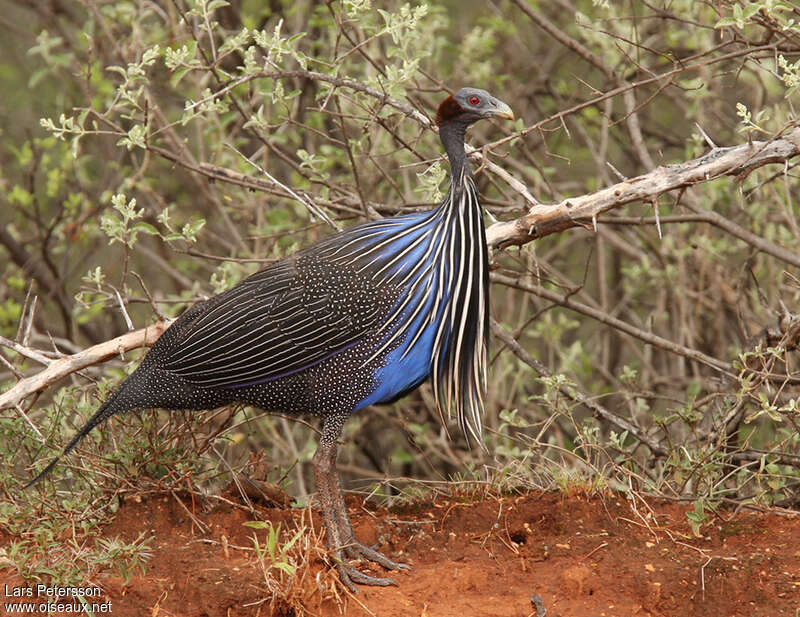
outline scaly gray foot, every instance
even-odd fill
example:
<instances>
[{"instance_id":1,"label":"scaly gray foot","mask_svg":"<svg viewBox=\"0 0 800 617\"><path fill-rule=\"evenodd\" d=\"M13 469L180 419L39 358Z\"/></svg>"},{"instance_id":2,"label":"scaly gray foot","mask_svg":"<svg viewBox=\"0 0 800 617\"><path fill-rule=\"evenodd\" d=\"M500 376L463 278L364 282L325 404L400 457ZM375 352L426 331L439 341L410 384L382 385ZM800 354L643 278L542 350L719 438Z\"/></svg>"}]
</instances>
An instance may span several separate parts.
<instances>
[{"instance_id":1,"label":"scaly gray foot","mask_svg":"<svg viewBox=\"0 0 800 617\"><path fill-rule=\"evenodd\" d=\"M353 539L343 547L347 555L351 558L355 558L362 557L371 561L377 563L387 569L392 570L411 569L407 564L392 561L381 553L376 550Z\"/></svg>"},{"instance_id":2,"label":"scaly gray foot","mask_svg":"<svg viewBox=\"0 0 800 617\"><path fill-rule=\"evenodd\" d=\"M356 584L379 586L388 586L392 585L397 586L397 582L390 578L375 577L365 574L349 564L342 562L338 562L336 566L340 579L353 593L360 593Z\"/></svg>"}]
</instances>

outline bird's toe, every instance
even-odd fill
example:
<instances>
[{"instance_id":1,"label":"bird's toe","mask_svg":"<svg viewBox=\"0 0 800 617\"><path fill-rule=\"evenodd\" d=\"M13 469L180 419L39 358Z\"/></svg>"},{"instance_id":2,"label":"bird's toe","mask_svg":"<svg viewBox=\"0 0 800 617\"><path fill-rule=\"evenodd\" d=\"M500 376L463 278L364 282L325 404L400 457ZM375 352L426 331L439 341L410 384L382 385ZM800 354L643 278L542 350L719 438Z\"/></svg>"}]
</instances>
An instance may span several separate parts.
<instances>
[{"instance_id":1,"label":"bird's toe","mask_svg":"<svg viewBox=\"0 0 800 617\"><path fill-rule=\"evenodd\" d=\"M411 568L406 564L393 561L378 551L357 541L353 541L345 549L348 555L352 558L362 557L368 560L376 563L389 570L399 570L403 569L407 570Z\"/></svg>"},{"instance_id":2,"label":"bird's toe","mask_svg":"<svg viewBox=\"0 0 800 617\"><path fill-rule=\"evenodd\" d=\"M337 568L340 579L353 593L358 593L359 591L355 584L378 586L388 586L392 585L397 586L397 582L391 578L381 577L375 577L365 574L349 564L343 563L338 563Z\"/></svg>"}]
</instances>

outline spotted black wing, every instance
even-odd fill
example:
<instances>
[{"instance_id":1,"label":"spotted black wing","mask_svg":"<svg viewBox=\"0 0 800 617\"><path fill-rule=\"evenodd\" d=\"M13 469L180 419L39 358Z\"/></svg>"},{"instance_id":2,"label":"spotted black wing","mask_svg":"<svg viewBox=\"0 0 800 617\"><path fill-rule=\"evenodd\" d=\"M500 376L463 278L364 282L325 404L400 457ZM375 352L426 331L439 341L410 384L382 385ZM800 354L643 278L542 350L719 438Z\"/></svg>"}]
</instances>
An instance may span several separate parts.
<instances>
[{"instance_id":1,"label":"spotted black wing","mask_svg":"<svg viewBox=\"0 0 800 617\"><path fill-rule=\"evenodd\" d=\"M301 371L357 343L367 333L382 324L382 316L389 311L393 302L392 293L350 267L325 261L312 254L296 256L272 265L211 300L178 334L174 347L162 356L159 366L199 386L232 388L261 383Z\"/></svg>"}]
</instances>

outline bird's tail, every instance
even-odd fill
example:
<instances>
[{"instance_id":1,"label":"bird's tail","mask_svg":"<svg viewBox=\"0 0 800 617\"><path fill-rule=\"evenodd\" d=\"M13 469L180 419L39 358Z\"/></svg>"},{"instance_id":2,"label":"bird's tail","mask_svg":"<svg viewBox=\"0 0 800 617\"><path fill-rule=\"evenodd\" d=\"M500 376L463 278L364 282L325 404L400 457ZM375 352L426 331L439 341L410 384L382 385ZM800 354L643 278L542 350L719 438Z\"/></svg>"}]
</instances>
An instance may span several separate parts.
<instances>
[{"instance_id":1,"label":"bird's tail","mask_svg":"<svg viewBox=\"0 0 800 617\"><path fill-rule=\"evenodd\" d=\"M125 403L125 397L119 397L125 384L107 399L65 447L61 454L53 460L34 478L29 483L25 485L24 489L27 489L36 483L51 471L62 457L67 455L92 429L108 418L120 412L131 410L131 406Z\"/></svg>"}]
</instances>

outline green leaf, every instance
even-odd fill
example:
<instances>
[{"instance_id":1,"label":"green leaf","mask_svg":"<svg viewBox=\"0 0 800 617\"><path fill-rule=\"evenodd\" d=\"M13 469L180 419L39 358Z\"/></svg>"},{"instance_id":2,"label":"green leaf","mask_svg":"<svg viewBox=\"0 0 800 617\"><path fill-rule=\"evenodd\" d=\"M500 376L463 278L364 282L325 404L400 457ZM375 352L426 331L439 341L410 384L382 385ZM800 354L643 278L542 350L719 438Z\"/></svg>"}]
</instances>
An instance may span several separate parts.
<instances>
[{"instance_id":1,"label":"green leaf","mask_svg":"<svg viewBox=\"0 0 800 617\"><path fill-rule=\"evenodd\" d=\"M181 68L183 69L178 69L174 71L172 76L170 79L170 84L174 87L178 85L183 78L185 76L193 69L187 68Z\"/></svg>"},{"instance_id":2,"label":"green leaf","mask_svg":"<svg viewBox=\"0 0 800 617\"><path fill-rule=\"evenodd\" d=\"M214 11L220 8L223 8L231 5L227 0L210 0L206 6L206 8L209 13Z\"/></svg>"},{"instance_id":3,"label":"green leaf","mask_svg":"<svg viewBox=\"0 0 800 617\"><path fill-rule=\"evenodd\" d=\"M279 569L291 575L295 572L295 567L287 563L283 562L278 562L273 564L274 567Z\"/></svg>"},{"instance_id":4,"label":"green leaf","mask_svg":"<svg viewBox=\"0 0 800 617\"><path fill-rule=\"evenodd\" d=\"M753 2L746 6L743 12L743 19L748 21L757 13L763 8L762 4L758 2Z\"/></svg>"},{"instance_id":5,"label":"green leaf","mask_svg":"<svg viewBox=\"0 0 800 617\"><path fill-rule=\"evenodd\" d=\"M206 223L205 219L201 218L191 222L184 225L182 229L182 235L184 239L190 242L196 242L197 238L197 233L204 227Z\"/></svg>"},{"instance_id":6,"label":"green leaf","mask_svg":"<svg viewBox=\"0 0 800 617\"><path fill-rule=\"evenodd\" d=\"M152 225L148 223L139 221L133 225L132 230L139 231L143 232L150 235L160 235L160 232Z\"/></svg>"}]
</instances>

